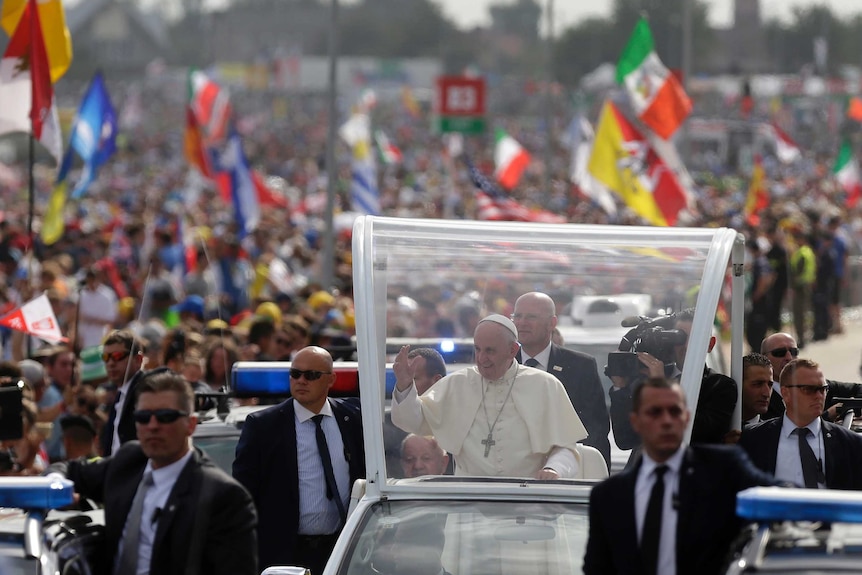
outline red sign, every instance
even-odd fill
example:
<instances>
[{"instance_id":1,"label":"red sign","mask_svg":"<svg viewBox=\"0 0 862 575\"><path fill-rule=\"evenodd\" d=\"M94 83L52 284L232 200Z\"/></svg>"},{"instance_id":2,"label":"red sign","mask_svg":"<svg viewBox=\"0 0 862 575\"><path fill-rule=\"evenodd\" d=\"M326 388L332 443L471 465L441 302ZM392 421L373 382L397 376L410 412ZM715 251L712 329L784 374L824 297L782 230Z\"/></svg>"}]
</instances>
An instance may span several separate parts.
<instances>
[{"instance_id":1,"label":"red sign","mask_svg":"<svg viewBox=\"0 0 862 575\"><path fill-rule=\"evenodd\" d=\"M485 84L484 79L455 76L443 76L437 78L437 100L438 108L437 113L441 116L483 116L485 112Z\"/></svg>"}]
</instances>

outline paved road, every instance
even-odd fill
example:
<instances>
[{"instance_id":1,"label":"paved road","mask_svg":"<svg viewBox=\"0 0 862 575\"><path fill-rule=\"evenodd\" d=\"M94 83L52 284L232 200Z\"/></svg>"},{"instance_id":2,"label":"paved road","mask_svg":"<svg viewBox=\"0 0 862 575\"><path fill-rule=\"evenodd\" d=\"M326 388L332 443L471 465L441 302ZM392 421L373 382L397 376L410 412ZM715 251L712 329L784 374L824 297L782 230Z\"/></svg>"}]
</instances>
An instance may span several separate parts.
<instances>
[{"instance_id":1,"label":"paved road","mask_svg":"<svg viewBox=\"0 0 862 575\"><path fill-rule=\"evenodd\" d=\"M829 379L847 382L860 382L860 364L862 360L862 308L854 308L845 311L843 315L844 333L839 335L833 335L824 341L810 343L800 352L800 356L812 359L820 363L825 376Z\"/></svg>"}]
</instances>

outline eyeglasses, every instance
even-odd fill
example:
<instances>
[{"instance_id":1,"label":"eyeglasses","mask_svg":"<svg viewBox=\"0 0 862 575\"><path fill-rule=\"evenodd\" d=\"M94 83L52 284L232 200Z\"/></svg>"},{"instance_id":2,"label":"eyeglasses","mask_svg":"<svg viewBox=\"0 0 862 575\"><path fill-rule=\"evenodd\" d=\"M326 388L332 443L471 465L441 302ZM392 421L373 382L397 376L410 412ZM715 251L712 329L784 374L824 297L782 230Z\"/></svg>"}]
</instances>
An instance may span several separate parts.
<instances>
[{"instance_id":1,"label":"eyeglasses","mask_svg":"<svg viewBox=\"0 0 862 575\"><path fill-rule=\"evenodd\" d=\"M531 322L536 321L542 319L546 319L553 316L538 314L534 314L530 313L526 314L519 313L515 313L510 316L510 320L517 321L527 321Z\"/></svg>"},{"instance_id":2,"label":"eyeglasses","mask_svg":"<svg viewBox=\"0 0 862 575\"><path fill-rule=\"evenodd\" d=\"M659 418L666 412L674 419L681 417L683 413L683 409L679 406L674 405L674 406L667 407L665 408L657 406L647 409L644 413L651 418Z\"/></svg>"},{"instance_id":3,"label":"eyeglasses","mask_svg":"<svg viewBox=\"0 0 862 575\"><path fill-rule=\"evenodd\" d=\"M776 358L780 358L785 356L789 352L791 356L795 358L799 355L799 347L781 347L769 351L769 354Z\"/></svg>"},{"instance_id":4,"label":"eyeglasses","mask_svg":"<svg viewBox=\"0 0 862 575\"><path fill-rule=\"evenodd\" d=\"M117 362L121 361L130 355L130 351L116 351L114 352L108 352L102 353L101 358L104 363L106 363L110 360Z\"/></svg>"},{"instance_id":5,"label":"eyeglasses","mask_svg":"<svg viewBox=\"0 0 862 575\"><path fill-rule=\"evenodd\" d=\"M325 372L314 370L303 370L292 368L289 371L290 379L298 379L304 376L307 381L314 381L319 379L323 375L327 374L331 374L331 372Z\"/></svg>"},{"instance_id":6,"label":"eyeglasses","mask_svg":"<svg viewBox=\"0 0 862 575\"><path fill-rule=\"evenodd\" d=\"M190 414L187 412L174 409L158 409L156 410L137 410L133 412L134 419L137 423L144 424L148 424L154 415L158 423L167 424L172 423L181 417L185 417Z\"/></svg>"},{"instance_id":7,"label":"eyeglasses","mask_svg":"<svg viewBox=\"0 0 862 575\"><path fill-rule=\"evenodd\" d=\"M812 396L819 393L823 393L824 395L828 392L829 386L827 385L822 386L810 385L784 385L781 387L791 388L795 388L800 389L801 392L806 395Z\"/></svg>"}]
</instances>

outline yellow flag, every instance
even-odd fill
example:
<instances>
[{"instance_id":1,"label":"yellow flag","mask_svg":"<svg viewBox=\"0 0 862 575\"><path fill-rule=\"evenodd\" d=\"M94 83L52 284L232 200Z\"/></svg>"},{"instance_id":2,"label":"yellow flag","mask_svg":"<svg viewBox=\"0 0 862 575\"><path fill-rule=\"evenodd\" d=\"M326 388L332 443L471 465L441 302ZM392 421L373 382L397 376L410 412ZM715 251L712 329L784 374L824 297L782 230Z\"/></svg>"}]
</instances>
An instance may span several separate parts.
<instances>
[{"instance_id":1,"label":"yellow flag","mask_svg":"<svg viewBox=\"0 0 862 575\"><path fill-rule=\"evenodd\" d=\"M588 166L588 170L593 177L608 188L618 194L629 208L654 225L667 226L668 222L655 200L649 176L646 172L646 143L641 135L624 119L611 102L606 102L601 113Z\"/></svg>"},{"instance_id":2,"label":"yellow flag","mask_svg":"<svg viewBox=\"0 0 862 575\"><path fill-rule=\"evenodd\" d=\"M66 25L63 7L60 0L38 0L39 15L50 68L51 80L54 84L69 68L72 58L72 47L71 36ZM3 0L0 16L0 24L11 38L27 4L28 0Z\"/></svg>"},{"instance_id":3,"label":"yellow flag","mask_svg":"<svg viewBox=\"0 0 862 575\"><path fill-rule=\"evenodd\" d=\"M67 184L65 179L56 185L52 193L44 216L41 231L41 236L42 240L45 245L51 245L57 241L62 237L64 230L64 218L65 206L67 195Z\"/></svg>"}]
</instances>

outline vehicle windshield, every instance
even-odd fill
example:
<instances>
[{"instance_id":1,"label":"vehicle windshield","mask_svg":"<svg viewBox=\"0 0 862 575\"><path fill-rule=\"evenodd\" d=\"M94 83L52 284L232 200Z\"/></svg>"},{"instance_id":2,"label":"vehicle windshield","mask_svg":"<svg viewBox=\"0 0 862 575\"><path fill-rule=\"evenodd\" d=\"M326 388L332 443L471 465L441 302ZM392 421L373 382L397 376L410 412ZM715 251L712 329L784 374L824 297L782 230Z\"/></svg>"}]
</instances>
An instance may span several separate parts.
<instances>
[{"instance_id":1,"label":"vehicle windshield","mask_svg":"<svg viewBox=\"0 0 862 575\"><path fill-rule=\"evenodd\" d=\"M574 503L491 501L456 502L427 501L393 501L376 503L365 517L364 523L354 534L338 571L342 575L438 575L442 573L463 573L497 575L529 573L535 575L560 575L580 572L588 531L587 506Z\"/></svg>"}]
</instances>

